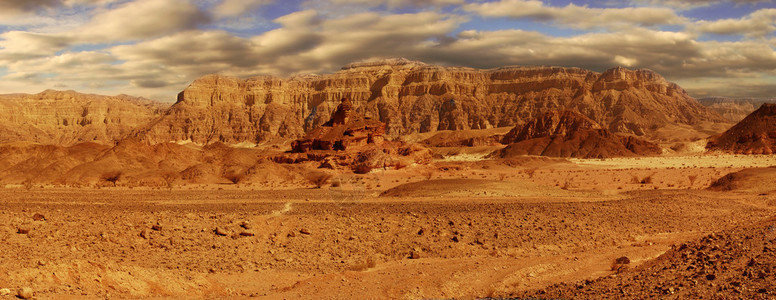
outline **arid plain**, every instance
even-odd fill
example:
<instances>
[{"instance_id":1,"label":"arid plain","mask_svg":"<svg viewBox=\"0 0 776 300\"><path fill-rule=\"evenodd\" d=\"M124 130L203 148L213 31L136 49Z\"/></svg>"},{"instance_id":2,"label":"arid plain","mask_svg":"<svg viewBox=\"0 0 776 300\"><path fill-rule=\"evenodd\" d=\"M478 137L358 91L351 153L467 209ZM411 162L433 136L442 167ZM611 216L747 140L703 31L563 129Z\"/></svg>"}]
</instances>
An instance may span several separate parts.
<instances>
[{"instance_id":1,"label":"arid plain","mask_svg":"<svg viewBox=\"0 0 776 300\"><path fill-rule=\"evenodd\" d=\"M653 71L618 68L599 73L575 68L513 67L485 70L433 66L403 59L349 65L334 74L286 79L259 77L246 80L209 75L192 83L171 107L130 96L111 97L54 91L33 95L5 95L0 101L0 110L24 112L2 124L0 172L4 189L0 189L0 295L47 298L220 298L225 297L316 298L774 298L776 203L776 106L703 105Z\"/></svg>"}]
</instances>

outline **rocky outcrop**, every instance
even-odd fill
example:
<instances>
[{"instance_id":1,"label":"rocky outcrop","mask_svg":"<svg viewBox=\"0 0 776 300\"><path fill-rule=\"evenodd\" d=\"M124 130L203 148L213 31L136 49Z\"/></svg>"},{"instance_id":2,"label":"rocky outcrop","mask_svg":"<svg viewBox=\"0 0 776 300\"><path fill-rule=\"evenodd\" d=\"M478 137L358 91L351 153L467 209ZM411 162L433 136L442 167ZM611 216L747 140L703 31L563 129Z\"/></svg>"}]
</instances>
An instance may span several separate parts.
<instances>
[{"instance_id":1,"label":"rocky outcrop","mask_svg":"<svg viewBox=\"0 0 776 300\"><path fill-rule=\"evenodd\" d=\"M741 154L771 154L776 153L776 104L766 103L728 130L719 135L710 137L706 147L708 151L718 151Z\"/></svg>"},{"instance_id":2,"label":"rocky outcrop","mask_svg":"<svg viewBox=\"0 0 776 300\"><path fill-rule=\"evenodd\" d=\"M513 129L505 136L501 143L510 144L505 148L496 152L492 156L506 158L524 155L535 155L557 157L596 158L622 157L660 154L663 150L657 145L638 137L612 133L609 129L604 129L594 121L577 112L571 111L552 111L545 114Z\"/></svg>"},{"instance_id":3,"label":"rocky outcrop","mask_svg":"<svg viewBox=\"0 0 776 300\"><path fill-rule=\"evenodd\" d=\"M61 91L47 90L38 94L18 94L0 95L0 115L4 116L0 121L0 143L23 141L66 146L82 142L94 142L104 144L111 144L127 135L136 127L147 123L162 114L167 105L149 100L123 95L113 97L79 93L72 91Z\"/></svg>"},{"instance_id":4,"label":"rocky outcrop","mask_svg":"<svg viewBox=\"0 0 776 300\"><path fill-rule=\"evenodd\" d=\"M353 111L352 104L347 98L343 98L331 118L321 126L309 132L304 138L293 141L291 152L274 157L275 162L290 163L298 163L310 161L320 162L320 167L333 169L348 168L357 173L366 173L376 168L394 167L399 168L416 163L428 163L431 159L431 152L426 148L421 146L397 141L393 142L384 140L385 124L381 122L367 118Z\"/></svg>"},{"instance_id":5,"label":"rocky outcrop","mask_svg":"<svg viewBox=\"0 0 776 300\"><path fill-rule=\"evenodd\" d=\"M441 130L481 129L514 126L550 110L576 110L613 132L644 135L668 124L693 124L703 121L725 121L720 116L701 105L678 86L649 70L632 70L617 68L601 73L575 68L545 67L509 67L485 70L468 68L435 66L401 59L383 61L351 64L334 74L299 76L284 79L270 76L263 76L246 79L213 75L200 78L179 94L177 102L162 119L136 131L136 135L154 143L175 140L191 140L198 143L224 142L229 143L266 141L278 137L297 139L329 120L341 98L351 99L354 112L386 124L386 136L391 137Z\"/></svg>"},{"instance_id":6,"label":"rocky outcrop","mask_svg":"<svg viewBox=\"0 0 776 300\"><path fill-rule=\"evenodd\" d=\"M352 112L352 105L350 101L344 98L330 120L322 126L311 131L302 139L292 142L292 152L301 153L307 152L313 150L351 150L373 144L380 146L384 141L385 124L381 122L356 115Z\"/></svg>"}]
</instances>

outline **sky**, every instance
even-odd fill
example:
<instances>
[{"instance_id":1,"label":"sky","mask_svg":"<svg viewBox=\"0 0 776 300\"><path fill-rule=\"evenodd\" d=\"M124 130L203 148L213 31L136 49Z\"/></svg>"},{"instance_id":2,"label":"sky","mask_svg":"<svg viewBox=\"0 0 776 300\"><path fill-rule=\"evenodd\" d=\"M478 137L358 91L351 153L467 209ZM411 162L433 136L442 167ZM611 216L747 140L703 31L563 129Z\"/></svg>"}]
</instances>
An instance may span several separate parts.
<instances>
[{"instance_id":1,"label":"sky","mask_svg":"<svg viewBox=\"0 0 776 300\"><path fill-rule=\"evenodd\" d=\"M126 94L170 102L197 77L214 73L243 77L262 75L291 76L301 74L323 74L335 72L348 63L366 60L401 57L439 65L490 68L512 65L546 65L584 68L599 72L618 66L650 69L679 84L695 97L716 96L768 98L776 97L776 0L631 0L569 1L503 0L481 1L446 0L26 0L0 0L0 93L36 93L47 89L68 90L109 95Z\"/></svg>"}]
</instances>

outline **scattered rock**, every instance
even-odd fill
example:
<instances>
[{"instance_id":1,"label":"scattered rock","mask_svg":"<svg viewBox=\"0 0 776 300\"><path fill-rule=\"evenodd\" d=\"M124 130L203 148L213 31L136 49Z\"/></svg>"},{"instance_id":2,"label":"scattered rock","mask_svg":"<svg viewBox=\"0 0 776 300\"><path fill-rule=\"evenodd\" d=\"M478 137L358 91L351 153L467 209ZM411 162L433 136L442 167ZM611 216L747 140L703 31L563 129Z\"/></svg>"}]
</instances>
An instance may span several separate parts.
<instances>
[{"instance_id":1,"label":"scattered rock","mask_svg":"<svg viewBox=\"0 0 776 300\"><path fill-rule=\"evenodd\" d=\"M7 288L4 288L0 289L0 296L6 296L11 294L13 292L9 289Z\"/></svg>"},{"instance_id":2,"label":"scattered rock","mask_svg":"<svg viewBox=\"0 0 776 300\"><path fill-rule=\"evenodd\" d=\"M22 299L31 299L33 296L33 290L29 287L22 287L24 288L20 288L17 292L17 297L21 298Z\"/></svg>"},{"instance_id":3,"label":"scattered rock","mask_svg":"<svg viewBox=\"0 0 776 300\"><path fill-rule=\"evenodd\" d=\"M244 221L240 223L240 227L244 228L245 229L251 229L253 227L250 223L249 221Z\"/></svg>"},{"instance_id":4,"label":"scattered rock","mask_svg":"<svg viewBox=\"0 0 776 300\"><path fill-rule=\"evenodd\" d=\"M304 228L303 228L298 231L302 234L308 235L311 235L311 233L308 229Z\"/></svg>"},{"instance_id":5,"label":"scattered rock","mask_svg":"<svg viewBox=\"0 0 776 300\"><path fill-rule=\"evenodd\" d=\"M620 264L630 264L630 261L628 257L624 256L620 257L615 260L615 263Z\"/></svg>"},{"instance_id":6,"label":"scattered rock","mask_svg":"<svg viewBox=\"0 0 776 300\"><path fill-rule=\"evenodd\" d=\"M20 227L17 229L17 233L20 234L28 234L30 230L29 228L24 228Z\"/></svg>"},{"instance_id":7,"label":"scattered rock","mask_svg":"<svg viewBox=\"0 0 776 300\"><path fill-rule=\"evenodd\" d=\"M226 230L220 227L216 227L214 231L215 234L219 236L225 236L229 235L229 232Z\"/></svg>"},{"instance_id":8,"label":"scattered rock","mask_svg":"<svg viewBox=\"0 0 776 300\"><path fill-rule=\"evenodd\" d=\"M162 226L158 224L154 224L156 225L152 225L151 229L155 231L160 231L162 230Z\"/></svg>"},{"instance_id":9,"label":"scattered rock","mask_svg":"<svg viewBox=\"0 0 776 300\"><path fill-rule=\"evenodd\" d=\"M611 266L611 270L614 271L619 272L627 268L627 265L630 264L630 260L627 256L623 256L614 260L614 261Z\"/></svg>"},{"instance_id":10,"label":"scattered rock","mask_svg":"<svg viewBox=\"0 0 776 300\"><path fill-rule=\"evenodd\" d=\"M420 251L419 251L416 249L415 249L410 252L409 257L411 259L418 259L422 256L420 256Z\"/></svg>"},{"instance_id":11,"label":"scattered rock","mask_svg":"<svg viewBox=\"0 0 776 300\"><path fill-rule=\"evenodd\" d=\"M255 236L255 233L254 233L250 231L242 231L238 234L241 236L249 237L254 236Z\"/></svg>"},{"instance_id":12,"label":"scattered rock","mask_svg":"<svg viewBox=\"0 0 776 300\"><path fill-rule=\"evenodd\" d=\"M150 237L150 231L147 229L143 229L139 234L139 236L145 239L149 239Z\"/></svg>"},{"instance_id":13,"label":"scattered rock","mask_svg":"<svg viewBox=\"0 0 776 300\"><path fill-rule=\"evenodd\" d=\"M35 213L33 216L33 220L36 221L44 221L46 220L45 216L39 213Z\"/></svg>"}]
</instances>

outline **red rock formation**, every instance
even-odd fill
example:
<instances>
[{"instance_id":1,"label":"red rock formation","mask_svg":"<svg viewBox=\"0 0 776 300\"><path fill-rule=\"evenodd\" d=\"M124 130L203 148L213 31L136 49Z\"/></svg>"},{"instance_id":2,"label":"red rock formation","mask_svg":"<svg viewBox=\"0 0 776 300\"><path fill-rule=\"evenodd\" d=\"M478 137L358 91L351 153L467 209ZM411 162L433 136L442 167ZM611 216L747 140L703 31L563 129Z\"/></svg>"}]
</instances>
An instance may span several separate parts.
<instances>
[{"instance_id":1,"label":"red rock formation","mask_svg":"<svg viewBox=\"0 0 776 300\"><path fill-rule=\"evenodd\" d=\"M536 155L557 157L600 158L647 155L656 155L662 152L659 146L638 137L615 134L606 129L602 129L596 122L574 111L554 111L532 120L521 126L517 126L506 135L502 142L509 144L506 148L496 152L494 156L505 158L523 155Z\"/></svg>"},{"instance_id":2,"label":"red rock formation","mask_svg":"<svg viewBox=\"0 0 776 300\"><path fill-rule=\"evenodd\" d=\"M776 153L776 104L764 103L760 108L749 115L740 122L720 135L709 138L707 149L710 151L718 151L742 154L771 154Z\"/></svg>"},{"instance_id":3,"label":"red rock formation","mask_svg":"<svg viewBox=\"0 0 776 300\"><path fill-rule=\"evenodd\" d=\"M386 124L386 135L393 137L414 133L444 130L479 129L514 126L551 110L576 110L613 132L645 135L667 124L695 124L702 121L724 122L720 116L699 104L682 89L651 71L618 68L599 73L576 68L542 67L510 67L486 70L454 67L442 67L404 60L389 60L383 62L352 64L333 74L301 76L284 79L265 76L246 79L209 75L195 81L179 95L178 101L162 119L138 131L138 135L152 142L190 139L198 144L218 141L233 143L245 141L258 142L277 137L298 138L329 120L341 98L351 99L353 111Z\"/></svg>"},{"instance_id":4,"label":"red rock formation","mask_svg":"<svg viewBox=\"0 0 776 300\"><path fill-rule=\"evenodd\" d=\"M381 145L384 140L385 127L384 123L357 115L352 112L352 105L350 101L344 97L330 120L322 126L311 131L304 138L292 142L292 152L302 153L314 150L351 150L371 144Z\"/></svg>"},{"instance_id":5,"label":"red rock formation","mask_svg":"<svg viewBox=\"0 0 776 300\"><path fill-rule=\"evenodd\" d=\"M351 102L345 98L341 102L336 111L332 115L331 119L321 126L309 132L304 138L293 141L291 153L275 156L274 161L284 163L298 163L308 161L315 161L320 162L320 166L326 168L334 168L347 167L358 173L363 173L375 168L382 168L406 165L414 163L426 163L430 161L431 157L430 151L424 147L400 142L390 142L384 140L385 123L370 119L353 112Z\"/></svg>"}]
</instances>

